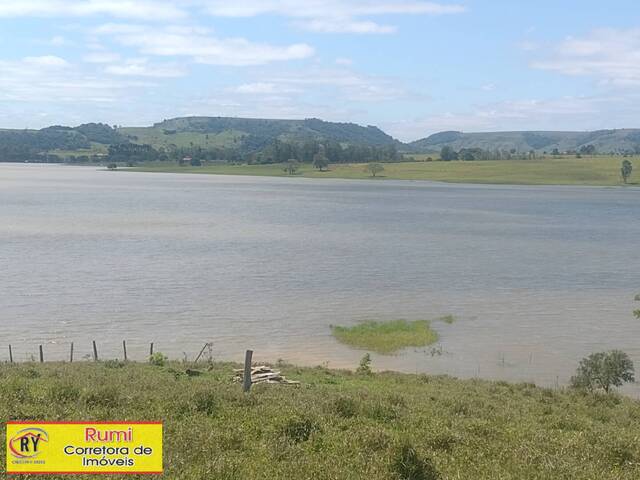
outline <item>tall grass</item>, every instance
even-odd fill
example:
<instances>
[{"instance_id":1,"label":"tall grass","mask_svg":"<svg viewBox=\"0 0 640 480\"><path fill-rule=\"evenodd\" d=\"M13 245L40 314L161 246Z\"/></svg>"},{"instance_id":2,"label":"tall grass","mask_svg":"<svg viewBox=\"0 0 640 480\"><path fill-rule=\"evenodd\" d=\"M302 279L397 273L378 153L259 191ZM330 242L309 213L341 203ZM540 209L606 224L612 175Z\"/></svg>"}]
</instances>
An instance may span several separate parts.
<instances>
[{"instance_id":1,"label":"tall grass","mask_svg":"<svg viewBox=\"0 0 640 480\"><path fill-rule=\"evenodd\" d=\"M218 363L202 369L199 376L186 375L187 365L169 362L165 365L100 363L0 365L0 438L5 438L5 420L163 420L165 478L173 480L254 480L397 480L404 479L633 480L640 478L640 402L621 397L548 390L525 384L516 385L475 380L461 381L449 378L386 373L364 376L321 368L278 367L289 378L302 381L302 386L256 385L247 396L232 379L235 365ZM0 478L4 478L5 441L0 442ZM110 480L124 476L104 476Z\"/></svg>"}]
</instances>

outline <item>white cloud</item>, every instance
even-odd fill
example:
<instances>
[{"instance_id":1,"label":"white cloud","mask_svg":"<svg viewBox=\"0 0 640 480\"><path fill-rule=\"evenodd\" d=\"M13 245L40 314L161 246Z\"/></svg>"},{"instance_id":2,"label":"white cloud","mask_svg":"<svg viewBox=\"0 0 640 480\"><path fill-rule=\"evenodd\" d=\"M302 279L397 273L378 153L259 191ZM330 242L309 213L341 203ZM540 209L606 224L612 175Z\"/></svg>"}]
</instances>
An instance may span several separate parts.
<instances>
[{"instance_id":1,"label":"white cloud","mask_svg":"<svg viewBox=\"0 0 640 480\"><path fill-rule=\"evenodd\" d=\"M215 16L236 17L249 17L267 14L274 14L295 19L294 25L310 31L325 33L386 34L396 32L396 26L379 24L365 17L397 14L412 15L437 15L462 13L466 11L464 6L457 4L445 4L426 1L394 0L277 0L238 0L231 2L224 0L204 0L200 2L210 14Z\"/></svg>"},{"instance_id":2,"label":"white cloud","mask_svg":"<svg viewBox=\"0 0 640 480\"><path fill-rule=\"evenodd\" d=\"M360 74L350 69L338 68L325 68L316 67L301 72L290 72L268 76L265 80L274 84L289 88L294 88L311 90L317 94L326 94L330 98L340 97L349 102L379 102L397 100L407 97L408 93L404 90L397 80L388 78Z\"/></svg>"},{"instance_id":3,"label":"white cloud","mask_svg":"<svg viewBox=\"0 0 640 480\"><path fill-rule=\"evenodd\" d=\"M48 17L78 17L98 15L107 15L122 18L135 18L149 20L173 20L186 17L187 13L182 9L175 6L172 2L144 0L6 0L0 0L0 18L4 17L9 18L33 16Z\"/></svg>"},{"instance_id":4,"label":"white cloud","mask_svg":"<svg viewBox=\"0 0 640 480\"><path fill-rule=\"evenodd\" d=\"M25 57L22 61L26 64L43 67L58 68L65 67L69 65L67 61L57 56L49 55L44 56L32 57Z\"/></svg>"},{"instance_id":5,"label":"white cloud","mask_svg":"<svg viewBox=\"0 0 640 480\"><path fill-rule=\"evenodd\" d=\"M613 29L599 29L582 38L568 37L553 49L553 53L550 58L535 61L531 64L534 68L555 71L565 75L594 77L604 84L616 86L640 86L640 29L617 30Z\"/></svg>"},{"instance_id":6,"label":"white cloud","mask_svg":"<svg viewBox=\"0 0 640 480\"><path fill-rule=\"evenodd\" d=\"M338 65L346 66L350 66L353 64L353 60L349 58L341 57L337 58L336 57L335 63Z\"/></svg>"},{"instance_id":7,"label":"white cloud","mask_svg":"<svg viewBox=\"0 0 640 480\"><path fill-rule=\"evenodd\" d=\"M160 28L154 28L143 25L115 24L106 24L96 29L93 33L112 36L116 41L125 46L136 48L144 55L167 56L181 56L190 57L193 61L204 64L238 66L261 65L277 61L296 60L311 57L314 53L313 48L306 44L296 44L281 46L251 42L242 38L219 38L212 36L207 29L185 26L168 26Z\"/></svg>"},{"instance_id":8,"label":"white cloud","mask_svg":"<svg viewBox=\"0 0 640 480\"><path fill-rule=\"evenodd\" d=\"M368 34L386 34L395 33L397 29L395 26L383 25L378 24L372 21L359 21L348 18L319 18L311 20L294 22L295 25L310 31L321 33L345 33Z\"/></svg>"},{"instance_id":9,"label":"white cloud","mask_svg":"<svg viewBox=\"0 0 640 480\"><path fill-rule=\"evenodd\" d=\"M77 104L114 102L122 98L134 88L139 87L149 87L148 83L144 84L139 82L117 82L106 78L85 73L63 59L55 56L44 56L40 57L28 57L15 61L0 61L0 99L4 102L18 102L22 104L38 104L41 109L44 105L73 103Z\"/></svg>"},{"instance_id":10,"label":"white cloud","mask_svg":"<svg viewBox=\"0 0 640 480\"><path fill-rule=\"evenodd\" d=\"M237 93L254 95L282 93L279 89L278 85L274 83L257 82L251 83L243 84L231 89L231 91Z\"/></svg>"},{"instance_id":11,"label":"white cloud","mask_svg":"<svg viewBox=\"0 0 640 480\"><path fill-rule=\"evenodd\" d=\"M105 72L109 74L121 76L166 78L172 78L185 76L187 72L179 66L167 64L161 65L155 65L149 64L147 59L129 59L121 64L116 64L110 65L105 68Z\"/></svg>"},{"instance_id":12,"label":"white cloud","mask_svg":"<svg viewBox=\"0 0 640 480\"><path fill-rule=\"evenodd\" d=\"M116 62L120 60L120 54L104 51L95 51L90 53L89 53L83 57L83 60L88 63L104 64Z\"/></svg>"},{"instance_id":13,"label":"white cloud","mask_svg":"<svg viewBox=\"0 0 640 480\"><path fill-rule=\"evenodd\" d=\"M49 45L58 47L62 46L71 45L72 43L63 36L59 35L57 35L52 37L49 41Z\"/></svg>"}]
</instances>

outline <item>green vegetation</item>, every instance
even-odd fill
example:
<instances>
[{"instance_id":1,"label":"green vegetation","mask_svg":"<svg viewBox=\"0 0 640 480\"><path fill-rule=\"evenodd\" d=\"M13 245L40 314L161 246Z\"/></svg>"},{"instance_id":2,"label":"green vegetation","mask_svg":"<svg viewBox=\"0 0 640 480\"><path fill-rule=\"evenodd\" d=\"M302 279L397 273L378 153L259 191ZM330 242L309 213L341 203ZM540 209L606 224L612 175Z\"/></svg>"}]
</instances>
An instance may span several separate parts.
<instances>
[{"instance_id":1,"label":"green vegetation","mask_svg":"<svg viewBox=\"0 0 640 480\"><path fill-rule=\"evenodd\" d=\"M455 321L455 317L452 315L447 315L439 318L436 320L442 321L448 324L453 324Z\"/></svg>"},{"instance_id":2,"label":"green vegetation","mask_svg":"<svg viewBox=\"0 0 640 480\"><path fill-rule=\"evenodd\" d=\"M419 347L431 345L438 340L438 335L431 327L431 322L427 320L408 321L404 320L395 320L385 322L367 321L351 327L332 326L332 333L340 342L357 348L374 351L383 354L391 354L407 347Z\"/></svg>"},{"instance_id":3,"label":"green vegetation","mask_svg":"<svg viewBox=\"0 0 640 480\"><path fill-rule=\"evenodd\" d=\"M638 309L634 311L634 314L636 318L640 319L640 309ZM640 294L639 294L635 296L635 301L640 302Z\"/></svg>"},{"instance_id":4,"label":"green vegetation","mask_svg":"<svg viewBox=\"0 0 640 480\"><path fill-rule=\"evenodd\" d=\"M201 375L187 375L187 364L170 363L163 367L125 362L0 365L0 420L164 420L165 478L173 479L330 480L470 479L479 480L510 479L632 480L640 477L640 402L617 396L545 389L529 385L389 373L365 375L315 368L278 367L289 378L302 381L302 386L256 385L248 396L232 380L234 365L218 363L200 369ZM5 441L0 442L0 477L4 467ZM5 423L0 421L0 438L5 438ZM123 477L105 476L107 480Z\"/></svg>"},{"instance_id":5,"label":"green vegetation","mask_svg":"<svg viewBox=\"0 0 640 480\"><path fill-rule=\"evenodd\" d=\"M520 160L484 161L467 162L459 161L448 162L438 161L388 163L384 165L384 179L424 180L463 183L554 185L597 185L608 186L621 185L619 156L599 156L590 158L553 158L524 161ZM206 165L201 168L180 167L178 164L154 163L136 169L137 171L237 175L272 176L286 176L282 165L238 165L218 164ZM364 179L370 178L363 164L349 164L331 165L328 171L321 172L306 164L301 164L296 174L303 177L318 178L331 178Z\"/></svg>"},{"instance_id":6,"label":"green vegetation","mask_svg":"<svg viewBox=\"0 0 640 480\"><path fill-rule=\"evenodd\" d=\"M558 155L562 153L567 154L592 155L596 153L640 154L640 131L636 129L619 129L613 130L584 131L580 132L552 131L489 132L479 133L466 133L455 131L440 132L406 145L409 150L419 153L429 153L438 152L444 147L449 147L459 153L462 150L472 151L477 149L494 152L499 151L503 160L505 156L519 156L533 152L539 156L546 153ZM501 159L493 154L492 159Z\"/></svg>"},{"instance_id":7,"label":"green vegetation","mask_svg":"<svg viewBox=\"0 0 640 480\"><path fill-rule=\"evenodd\" d=\"M575 388L582 389L586 389L590 391L601 389L608 393L613 386L620 387L624 382L634 382L634 369L632 361L626 353L616 350L607 352L594 353L581 361L575 376L571 380L571 385Z\"/></svg>"},{"instance_id":8,"label":"green vegetation","mask_svg":"<svg viewBox=\"0 0 640 480\"><path fill-rule=\"evenodd\" d=\"M384 171L385 169L383 165L379 163L370 163L366 166L365 171L367 172L373 177L375 177L380 173Z\"/></svg>"},{"instance_id":9,"label":"green vegetation","mask_svg":"<svg viewBox=\"0 0 640 480\"><path fill-rule=\"evenodd\" d=\"M626 184L631 176L633 169L632 163L628 160L624 160L622 163L621 171L621 175L624 183Z\"/></svg>"}]
</instances>

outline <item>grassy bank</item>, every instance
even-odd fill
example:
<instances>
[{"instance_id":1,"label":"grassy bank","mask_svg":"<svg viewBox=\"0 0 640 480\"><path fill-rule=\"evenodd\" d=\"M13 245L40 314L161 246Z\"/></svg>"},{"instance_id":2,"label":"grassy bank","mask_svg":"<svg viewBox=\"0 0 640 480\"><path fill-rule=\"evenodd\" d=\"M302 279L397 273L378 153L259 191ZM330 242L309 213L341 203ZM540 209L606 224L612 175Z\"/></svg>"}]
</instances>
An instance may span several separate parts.
<instances>
[{"instance_id":1,"label":"grassy bank","mask_svg":"<svg viewBox=\"0 0 640 480\"><path fill-rule=\"evenodd\" d=\"M621 185L620 173L621 157L599 156L579 159L574 157L557 159L506 161L444 162L440 161L428 162L404 162L384 165L385 170L375 179L426 180L460 183L559 185L600 185L604 186ZM212 165L201 167L183 167L173 164L154 164L134 169L136 171L236 175L273 176L288 176L281 165ZM329 171L320 172L309 165L303 165L295 176L309 178L330 178L363 179L371 178L369 173L365 172L365 164L347 164L345 165L331 165ZM637 183L640 173L636 173L630 180ZM636 161L639 169L640 162Z\"/></svg>"},{"instance_id":2,"label":"grassy bank","mask_svg":"<svg viewBox=\"0 0 640 480\"><path fill-rule=\"evenodd\" d=\"M626 398L547 390L530 386L389 373L363 376L320 368L282 367L287 378L303 381L301 386L259 385L246 397L231 380L233 364L215 364L198 376L185 375L185 364L164 365L104 363L0 365L0 419L83 420L163 420L165 424L165 478L190 480L199 479L369 479L528 479L605 479L628 480L640 478L640 403ZM4 469L5 443L0 443L0 472ZM0 422L0 437L5 438L4 424Z\"/></svg>"},{"instance_id":3,"label":"grassy bank","mask_svg":"<svg viewBox=\"0 0 640 480\"><path fill-rule=\"evenodd\" d=\"M438 334L431 327L431 322L427 320L410 321L402 320L383 322L367 321L351 327L332 326L332 334L342 343L358 348L372 351L383 354L391 354L407 347L419 347L431 345L438 340Z\"/></svg>"}]
</instances>

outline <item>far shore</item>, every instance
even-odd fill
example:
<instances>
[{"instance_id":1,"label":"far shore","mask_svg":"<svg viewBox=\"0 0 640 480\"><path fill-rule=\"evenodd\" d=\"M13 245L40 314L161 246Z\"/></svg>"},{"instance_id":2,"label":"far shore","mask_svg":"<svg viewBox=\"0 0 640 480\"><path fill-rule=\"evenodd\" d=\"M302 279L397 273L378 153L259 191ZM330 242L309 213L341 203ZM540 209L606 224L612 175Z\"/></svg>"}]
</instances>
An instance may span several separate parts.
<instances>
[{"instance_id":1,"label":"far shore","mask_svg":"<svg viewBox=\"0 0 640 480\"><path fill-rule=\"evenodd\" d=\"M620 173L621 156L595 156L586 158L565 157L556 159L528 160L476 161L471 162L455 161L451 162L433 161L403 162L382 164L385 169L374 177L367 170L367 164L332 164L326 170L320 171L307 164L301 164L297 172L291 175L286 172L283 164L249 165L211 164L201 166L181 166L175 163L157 163L126 169L138 172L263 176L314 178L387 180L423 180L456 183L529 185L574 185L597 186L624 186ZM627 186L638 186L637 174L632 176Z\"/></svg>"}]
</instances>

